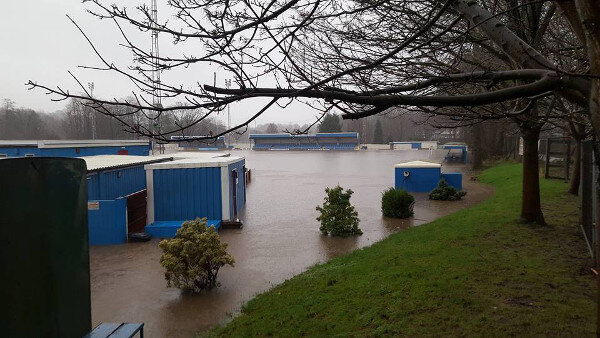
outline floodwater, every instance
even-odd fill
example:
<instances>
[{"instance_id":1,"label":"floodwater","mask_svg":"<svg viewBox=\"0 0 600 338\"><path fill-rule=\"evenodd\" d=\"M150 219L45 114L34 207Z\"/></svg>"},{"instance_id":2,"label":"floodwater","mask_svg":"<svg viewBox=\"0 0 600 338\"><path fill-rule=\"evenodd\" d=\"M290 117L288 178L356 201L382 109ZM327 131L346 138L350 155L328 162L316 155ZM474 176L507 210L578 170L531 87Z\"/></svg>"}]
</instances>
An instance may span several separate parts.
<instances>
[{"instance_id":1,"label":"floodwater","mask_svg":"<svg viewBox=\"0 0 600 338\"><path fill-rule=\"evenodd\" d=\"M226 322L239 311L240 307L254 296L318 263L371 244L405 228L425 223L464 207L480 202L493 192L490 188L464 177L463 184L468 193L464 200L455 202L429 201L426 194L416 194L415 217L408 220L387 219L381 216L380 203L382 191L394 185L394 164L410 160L428 160L428 151L367 151L347 152L319 151L292 152L288 151L233 151L232 155L246 156L246 167L252 170L252 180L247 189L247 203L241 217L244 223L244 228L221 230L221 239L229 244L228 251L236 258L235 267L224 267L219 273L220 288L195 295L184 293L174 288L167 288L159 261L161 253L156 240L144 243L91 247L91 282L92 318L94 327L101 322L144 322L146 337L188 337ZM349 238L336 238L320 235L315 206L323 202L325 188L337 185L354 190L351 200L358 212L363 235ZM462 168L444 166L443 170L456 171Z\"/></svg>"}]
</instances>

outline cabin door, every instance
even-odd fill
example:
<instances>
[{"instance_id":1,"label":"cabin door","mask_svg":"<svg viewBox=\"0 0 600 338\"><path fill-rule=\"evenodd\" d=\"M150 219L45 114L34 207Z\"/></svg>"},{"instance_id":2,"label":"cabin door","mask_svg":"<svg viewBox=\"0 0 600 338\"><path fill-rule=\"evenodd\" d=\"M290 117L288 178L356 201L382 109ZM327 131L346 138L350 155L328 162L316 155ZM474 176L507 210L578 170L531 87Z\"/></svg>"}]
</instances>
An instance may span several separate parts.
<instances>
[{"instance_id":1,"label":"cabin door","mask_svg":"<svg viewBox=\"0 0 600 338\"><path fill-rule=\"evenodd\" d=\"M237 191L238 175L237 170L232 170L232 177L231 184L232 190L233 220L235 220L238 218L237 213Z\"/></svg>"},{"instance_id":2,"label":"cabin door","mask_svg":"<svg viewBox=\"0 0 600 338\"><path fill-rule=\"evenodd\" d=\"M145 188L144 190L131 194L127 196L127 223L128 233L143 232L146 224L147 216L147 212L146 208L147 202L147 191Z\"/></svg>"}]
</instances>

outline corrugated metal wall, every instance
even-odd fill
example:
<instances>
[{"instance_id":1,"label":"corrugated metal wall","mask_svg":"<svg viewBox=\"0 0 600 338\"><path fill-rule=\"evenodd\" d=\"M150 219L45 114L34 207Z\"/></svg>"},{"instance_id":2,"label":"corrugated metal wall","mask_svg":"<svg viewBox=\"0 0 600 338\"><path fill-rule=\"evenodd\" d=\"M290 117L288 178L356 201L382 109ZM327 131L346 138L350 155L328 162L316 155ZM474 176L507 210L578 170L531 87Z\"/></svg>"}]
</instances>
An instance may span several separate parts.
<instances>
[{"instance_id":1,"label":"corrugated metal wall","mask_svg":"<svg viewBox=\"0 0 600 338\"><path fill-rule=\"evenodd\" d=\"M245 175L244 170L245 160L241 160L241 161L231 164L228 166L230 185L230 191L229 195L230 201L229 203L230 207L230 219L234 218L233 202L233 198L232 189L236 189L237 209L238 213L243 207L245 203ZM237 185L232 179L232 173L233 169L237 171L238 176Z\"/></svg>"},{"instance_id":2,"label":"corrugated metal wall","mask_svg":"<svg viewBox=\"0 0 600 338\"><path fill-rule=\"evenodd\" d=\"M88 175L88 200L110 200L125 196L138 191L146 189L146 179L143 165L120 169L95 172Z\"/></svg>"},{"instance_id":3,"label":"corrugated metal wall","mask_svg":"<svg viewBox=\"0 0 600 338\"><path fill-rule=\"evenodd\" d=\"M0 154L5 154L9 157L23 157L27 154L33 154L38 157L76 157L102 155L117 155L120 150L127 150L128 155L145 156L149 154L150 146L148 145L137 145L135 146L113 146L91 147L79 147L57 148L18 147L4 147L0 148Z\"/></svg>"},{"instance_id":4,"label":"corrugated metal wall","mask_svg":"<svg viewBox=\"0 0 600 338\"><path fill-rule=\"evenodd\" d=\"M127 239L126 208L126 198L120 198L115 200L95 201L92 208L88 207L88 218L89 240L90 245L104 245L125 243Z\"/></svg>"},{"instance_id":5,"label":"corrugated metal wall","mask_svg":"<svg viewBox=\"0 0 600 338\"><path fill-rule=\"evenodd\" d=\"M36 147L1 147L0 150L0 155L4 155L1 157L23 157L27 154L32 154L38 157L40 156L40 152L38 148Z\"/></svg>"},{"instance_id":6,"label":"corrugated metal wall","mask_svg":"<svg viewBox=\"0 0 600 338\"><path fill-rule=\"evenodd\" d=\"M50 157L54 156L57 157L79 157L84 156L107 155L117 155L120 150L127 150L127 155L135 155L139 156L148 155L150 149L149 145L140 145L136 146L113 146L91 147L84 147L76 148L78 147L60 148L41 148L39 156Z\"/></svg>"},{"instance_id":7,"label":"corrugated metal wall","mask_svg":"<svg viewBox=\"0 0 600 338\"><path fill-rule=\"evenodd\" d=\"M221 209L222 205L221 198L221 170L219 166L214 168L163 169L159 169L153 170L154 204L154 221L167 221L190 220L199 217L206 217L209 219L218 220L222 219Z\"/></svg>"},{"instance_id":8,"label":"corrugated metal wall","mask_svg":"<svg viewBox=\"0 0 600 338\"><path fill-rule=\"evenodd\" d=\"M441 177L441 168L397 168L395 170L395 189L401 188L409 192L429 192L437 186ZM409 173L408 177L404 176L405 170Z\"/></svg>"}]
</instances>

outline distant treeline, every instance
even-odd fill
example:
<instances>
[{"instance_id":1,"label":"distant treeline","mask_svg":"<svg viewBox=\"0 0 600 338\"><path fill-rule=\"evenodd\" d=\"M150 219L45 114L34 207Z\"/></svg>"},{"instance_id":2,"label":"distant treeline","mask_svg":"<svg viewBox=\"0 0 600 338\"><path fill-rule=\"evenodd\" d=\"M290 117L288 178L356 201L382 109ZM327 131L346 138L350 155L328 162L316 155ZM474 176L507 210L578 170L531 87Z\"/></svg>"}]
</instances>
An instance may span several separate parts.
<instances>
[{"instance_id":1,"label":"distant treeline","mask_svg":"<svg viewBox=\"0 0 600 338\"><path fill-rule=\"evenodd\" d=\"M95 124L95 139L136 139L141 137L115 118L101 114L75 100L70 100L64 109L53 113L40 112L27 108L19 108L10 100L4 99L0 106L0 139L92 139ZM362 143L376 143L385 144L392 141L425 140L454 141L470 141L470 127L446 128L437 128L427 123L419 113L392 113L386 115L374 116L357 120L343 120L337 115L331 114L326 116L310 129L309 133L324 132L358 132ZM249 133L270 133L297 132L306 130L310 125L289 124L265 123L251 126L247 129L231 134L231 142L249 142ZM191 111L165 112L161 118L161 131L176 130L178 125L188 125L202 116L201 111ZM184 135L215 135L226 130L226 126L222 122L210 117L183 132ZM488 122L489 126L485 128L485 143L493 148L500 148L508 126L506 122L494 123ZM150 120L141 112L128 111L128 107L117 107L113 113L120 115L127 124L149 127Z\"/></svg>"},{"instance_id":2,"label":"distant treeline","mask_svg":"<svg viewBox=\"0 0 600 338\"><path fill-rule=\"evenodd\" d=\"M75 100L69 101L65 109L52 113L39 112L32 109L16 107L13 101L4 99L0 107L0 139L8 140L39 139L93 139L95 130L95 139L136 139L141 137L115 118L99 113ZM196 120L201 116L199 111L183 111L163 114L160 121L162 131L177 129L176 125L186 125L187 122ZM216 134L225 130L225 126L215 119L207 118L184 132L187 135L203 135ZM120 107L115 109L114 113L121 114L124 121L130 125L142 125L147 127L150 122L142 112L127 114L127 108Z\"/></svg>"}]
</instances>

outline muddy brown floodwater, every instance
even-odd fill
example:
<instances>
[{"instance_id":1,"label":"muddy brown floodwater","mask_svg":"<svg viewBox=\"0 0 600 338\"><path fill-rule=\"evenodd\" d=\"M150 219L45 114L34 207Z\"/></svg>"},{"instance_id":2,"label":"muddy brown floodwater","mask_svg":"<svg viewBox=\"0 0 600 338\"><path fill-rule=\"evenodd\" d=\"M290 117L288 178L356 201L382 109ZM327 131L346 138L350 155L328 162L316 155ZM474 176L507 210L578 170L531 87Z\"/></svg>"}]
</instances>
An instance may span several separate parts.
<instances>
[{"instance_id":1,"label":"muddy brown floodwater","mask_svg":"<svg viewBox=\"0 0 600 338\"><path fill-rule=\"evenodd\" d=\"M399 230L428 222L462 208L480 202L492 193L491 188L465 178L463 184L468 193L463 201L453 202L428 201L426 194L416 193L415 217L408 220L387 219L381 216L380 203L382 191L394 185L394 164L405 161L428 159L428 151L367 151L350 152L316 151L296 152L280 151L276 152L234 151L234 155L246 156L246 167L252 170L252 181L247 188L247 202L241 218L245 222L242 229L220 231L221 238L229 244L228 251L236 258L235 267L222 268L219 274L220 288L196 295L190 295L173 288L167 288L159 261L161 253L156 240L144 243L91 247L91 281L92 317L94 326L102 322L144 322L146 337L188 337L230 320L239 310L242 305L254 296L318 263L371 244ZM351 200L358 212L363 235L349 238L331 238L320 234L315 206L323 202L325 188L337 185L354 190ZM443 166L444 171L458 171L461 167Z\"/></svg>"}]
</instances>

